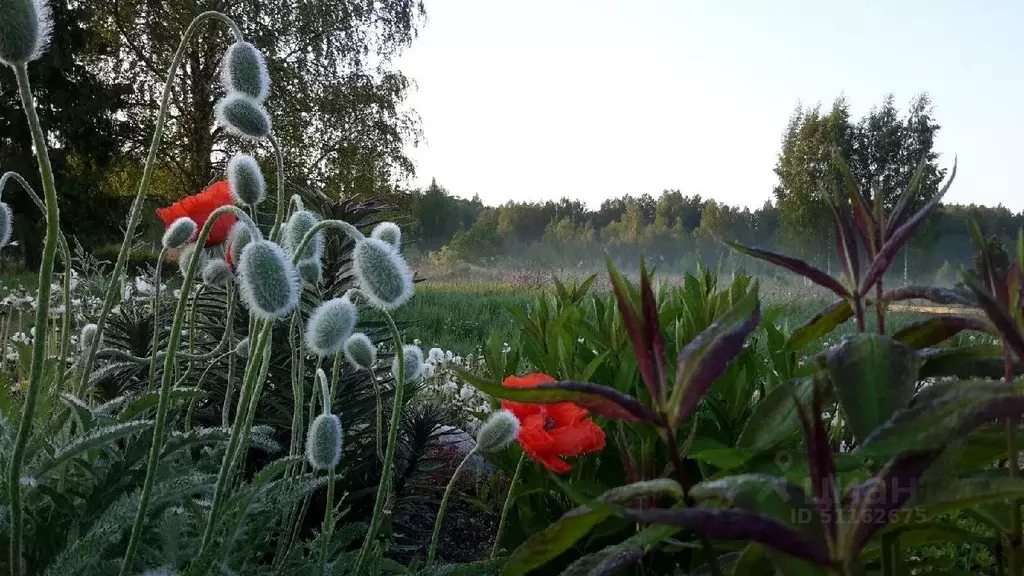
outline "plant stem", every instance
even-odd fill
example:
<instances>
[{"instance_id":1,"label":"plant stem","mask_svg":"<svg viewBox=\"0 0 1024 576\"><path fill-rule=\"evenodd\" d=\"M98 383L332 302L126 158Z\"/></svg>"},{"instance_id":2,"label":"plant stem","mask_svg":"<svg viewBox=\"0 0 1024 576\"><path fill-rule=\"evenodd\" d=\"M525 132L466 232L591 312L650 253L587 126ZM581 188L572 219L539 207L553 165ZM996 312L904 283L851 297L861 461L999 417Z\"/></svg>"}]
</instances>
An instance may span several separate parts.
<instances>
[{"instance_id":1,"label":"plant stem","mask_svg":"<svg viewBox=\"0 0 1024 576\"><path fill-rule=\"evenodd\" d=\"M191 399L188 407L186 413L184 425L184 430L187 434L191 429L191 418L198 399L201 387L206 378L210 372L220 361L234 353L233 350L229 350L210 363L200 376L195 388L195 392Z\"/></svg>"},{"instance_id":2,"label":"plant stem","mask_svg":"<svg viewBox=\"0 0 1024 576\"><path fill-rule=\"evenodd\" d=\"M866 330L864 314L863 302L859 296L856 293L853 298L857 330L862 333Z\"/></svg>"},{"instance_id":3,"label":"plant stem","mask_svg":"<svg viewBox=\"0 0 1024 576\"><path fill-rule=\"evenodd\" d=\"M123 274L148 191L162 139L170 104L174 77L184 57L186 47L201 23L211 18L219 20L229 27L236 40L243 41L243 36L239 27L227 15L214 11L208 11L200 14L193 19L183 36L169 66L153 136L138 190L131 206L125 230L125 236L111 275L112 280L108 285L104 298L104 302L97 322L97 332L93 345L85 352L82 370L80 389L86 389L88 376L97 353L107 317L119 295L117 279Z\"/></svg>"},{"instance_id":4,"label":"plant stem","mask_svg":"<svg viewBox=\"0 0 1024 576\"><path fill-rule=\"evenodd\" d=\"M333 532L334 520L333 516L334 506L335 467L332 467L329 471L324 517L322 529L323 547L321 558L321 573L325 573L326 564L329 553L330 541ZM330 390L328 397L329 405L333 405L341 362L342 356L340 353L335 355L333 363Z\"/></svg>"},{"instance_id":5,"label":"plant stem","mask_svg":"<svg viewBox=\"0 0 1024 576\"><path fill-rule=\"evenodd\" d=\"M383 425L383 402L379 384L376 377L374 369L371 365L367 370L370 376L376 398L376 427L375 442L377 455L379 460L383 461L384 457L383 452L382 429Z\"/></svg>"},{"instance_id":6,"label":"plant stem","mask_svg":"<svg viewBox=\"0 0 1024 576\"><path fill-rule=\"evenodd\" d=\"M876 297L875 302L875 306L877 329L879 334L884 335L886 330L885 323L885 305L883 299L883 281L880 277L875 286Z\"/></svg>"},{"instance_id":7,"label":"plant stem","mask_svg":"<svg viewBox=\"0 0 1024 576\"><path fill-rule=\"evenodd\" d=\"M272 241L278 241L285 214L285 189L284 162L283 152L278 141L272 132L267 137L275 152L276 168L277 194L277 201L275 221L269 236ZM303 251L297 251L300 255Z\"/></svg>"},{"instance_id":8,"label":"plant stem","mask_svg":"<svg viewBox=\"0 0 1024 576\"><path fill-rule=\"evenodd\" d=\"M692 485L690 479L683 466L683 462L679 452L674 429L669 426L665 427L670 459L675 470L678 480L684 491L684 500L687 507L695 507L696 504L689 492ZM718 564L717 557L712 542L706 533L698 532L702 547L704 549L712 576L724 576Z\"/></svg>"},{"instance_id":9,"label":"plant stem","mask_svg":"<svg viewBox=\"0 0 1024 576\"><path fill-rule=\"evenodd\" d=\"M515 489L515 485L521 473L527 454L523 452L520 458L513 476L511 480L507 496L503 506L497 531L492 549L490 554L490 558L494 558L499 550L501 538L502 537L508 513L514 500L513 495Z\"/></svg>"},{"instance_id":10,"label":"plant stem","mask_svg":"<svg viewBox=\"0 0 1024 576\"><path fill-rule=\"evenodd\" d=\"M155 482L162 444L172 386L173 369L177 351L181 340L181 330L190 298L189 297L199 264L202 248L197 248L190 259L183 281L170 331L164 362L152 442L138 509L133 525L129 542L119 574L125 576L130 570L131 562L139 543L153 486ZM204 246L215 222L224 214L238 209L232 206L225 206L212 211L195 241L198 247Z\"/></svg>"},{"instance_id":11,"label":"plant stem","mask_svg":"<svg viewBox=\"0 0 1024 576\"><path fill-rule=\"evenodd\" d=\"M1014 499L1011 506L1011 516L1012 532L1009 536L1010 540L1007 552L1007 556L1010 576L1020 576L1020 547L1022 542L1021 501ZM1005 423L1008 447L1008 466L1010 478L1016 478L1019 474L1019 452L1017 444L1017 418L1007 418ZM1004 379L1008 384L1012 384L1014 380L1013 361L1012 353L1004 345Z\"/></svg>"},{"instance_id":12,"label":"plant stem","mask_svg":"<svg viewBox=\"0 0 1024 576\"><path fill-rule=\"evenodd\" d=\"M352 574L361 574L360 570L367 554L374 542L381 523L384 504L387 497L392 464L396 448L398 432L400 424L405 384L405 365L402 338L390 314L386 310L381 310L391 331L397 358L398 372L395 376L395 391L393 401L393 407L387 446L382 466L381 475L370 524ZM303 243L310 238L308 233ZM301 248L296 253L301 253Z\"/></svg>"},{"instance_id":13,"label":"plant stem","mask_svg":"<svg viewBox=\"0 0 1024 576\"><path fill-rule=\"evenodd\" d=\"M224 404L222 410L222 428L228 428L230 422L229 417L231 398L233 391L233 382L236 352L235 352L236 346L234 328L234 318L232 314L228 314L228 318L226 324L226 329L228 336L228 350L230 354L228 357L228 368ZM229 285L226 288L229 310L235 305L236 296L233 287Z\"/></svg>"},{"instance_id":14,"label":"plant stem","mask_svg":"<svg viewBox=\"0 0 1024 576\"><path fill-rule=\"evenodd\" d=\"M436 554L436 550L445 511L447 503L460 472L471 457L476 453L477 447L475 446L467 454L454 471L443 495L435 522L427 559L426 567L430 568L433 564Z\"/></svg>"},{"instance_id":15,"label":"plant stem","mask_svg":"<svg viewBox=\"0 0 1024 576\"><path fill-rule=\"evenodd\" d=\"M155 266L154 279L153 300L152 304L153 312L153 333L150 351L151 356L150 361L149 377L148 388L151 393L155 385L156 377L157 351L159 346L160 322L159 312L161 275L162 264L167 254L167 247L162 247Z\"/></svg>"},{"instance_id":16,"label":"plant stem","mask_svg":"<svg viewBox=\"0 0 1024 576\"><path fill-rule=\"evenodd\" d=\"M21 576L21 540L22 522L21 491L21 469L35 414L36 405L42 382L45 353L45 340L44 335L48 316L53 266L59 234L59 215L55 185L45 137L37 115L25 62L14 66L21 101L30 129L45 196L46 216L46 231L39 274L35 327L37 336L34 340L29 382L14 448L8 469L9 491L11 502L10 566L12 576Z\"/></svg>"}]
</instances>

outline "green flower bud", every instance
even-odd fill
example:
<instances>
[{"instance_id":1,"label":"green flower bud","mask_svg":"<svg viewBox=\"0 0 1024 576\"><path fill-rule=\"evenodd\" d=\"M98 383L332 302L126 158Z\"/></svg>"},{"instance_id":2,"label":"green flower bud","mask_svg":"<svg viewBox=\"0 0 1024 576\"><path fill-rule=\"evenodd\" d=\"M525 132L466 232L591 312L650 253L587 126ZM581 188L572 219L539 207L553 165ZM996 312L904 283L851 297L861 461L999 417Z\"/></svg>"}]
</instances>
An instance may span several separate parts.
<instances>
[{"instance_id":1,"label":"green flower bud","mask_svg":"<svg viewBox=\"0 0 1024 576\"><path fill-rule=\"evenodd\" d=\"M242 251L238 266L239 289L243 300L253 315L266 319L278 318L290 313L298 302L300 291L300 281L294 266L281 247L271 241L259 240L250 242Z\"/></svg>"},{"instance_id":2,"label":"green flower bud","mask_svg":"<svg viewBox=\"0 0 1024 576\"><path fill-rule=\"evenodd\" d=\"M249 346L250 342L248 337L241 339L235 346L234 352L238 357L243 358L248 358L249 352Z\"/></svg>"},{"instance_id":3,"label":"green flower bud","mask_svg":"<svg viewBox=\"0 0 1024 576\"><path fill-rule=\"evenodd\" d=\"M480 429L477 438L477 448L486 453L498 452L508 446L516 437L520 424L516 416L507 410L502 410L492 414Z\"/></svg>"},{"instance_id":4,"label":"green flower bud","mask_svg":"<svg viewBox=\"0 0 1024 576\"><path fill-rule=\"evenodd\" d=\"M227 92L237 91L261 102L265 100L269 92L270 80L264 56L258 49L248 42L240 41L231 45L225 54L221 69L221 82Z\"/></svg>"},{"instance_id":5,"label":"green flower bud","mask_svg":"<svg viewBox=\"0 0 1024 576\"><path fill-rule=\"evenodd\" d=\"M323 270L322 265L319 259L308 259L299 261L296 266L299 276L307 285L314 286L320 283L323 278Z\"/></svg>"},{"instance_id":6,"label":"green flower bud","mask_svg":"<svg viewBox=\"0 0 1024 576\"><path fill-rule=\"evenodd\" d=\"M271 119L263 107L257 100L238 92L233 92L228 94L219 101L215 108L215 115L219 123L225 127L229 133L239 137L250 139L260 139L268 136L271 130Z\"/></svg>"},{"instance_id":7,"label":"green flower bud","mask_svg":"<svg viewBox=\"0 0 1024 576\"><path fill-rule=\"evenodd\" d=\"M397 225L391 222L381 222L372 230L371 237L379 239L391 245L397 250L401 248L401 230Z\"/></svg>"},{"instance_id":8,"label":"green flower bud","mask_svg":"<svg viewBox=\"0 0 1024 576\"><path fill-rule=\"evenodd\" d=\"M47 0L0 0L0 61L11 66L39 59L49 41L52 30L52 18Z\"/></svg>"},{"instance_id":9,"label":"green flower bud","mask_svg":"<svg viewBox=\"0 0 1024 576\"><path fill-rule=\"evenodd\" d=\"M368 370L373 367L376 361L376 348L365 333L359 332L351 335L346 341L344 347L344 352L346 357L353 366L358 369Z\"/></svg>"},{"instance_id":10,"label":"green flower bud","mask_svg":"<svg viewBox=\"0 0 1024 576\"><path fill-rule=\"evenodd\" d=\"M304 341L308 349L320 357L330 356L340 352L346 341L352 333L356 323L358 315L355 305L346 298L342 297L329 300L320 304L310 315L307 323Z\"/></svg>"},{"instance_id":11,"label":"green flower bud","mask_svg":"<svg viewBox=\"0 0 1024 576\"><path fill-rule=\"evenodd\" d=\"M284 246L290 254L294 255L306 234L321 220L315 213L304 210L298 210L292 214L287 223L284 232ZM300 256L299 260L318 259L323 255L324 235L321 229L313 237Z\"/></svg>"},{"instance_id":12,"label":"green flower bud","mask_svg":"<svg viewBox=\"0 0 1024 576\"><path fill-rule=\"evenodd\" d=\"M227 176L231 194L236 203L248 206L256 206L266 198L266 186L264 177L257 161L251 156L243 154L236 154L229 162L227 168Z\"/></svg>"},{"instance_id":13,"label":"green flower bud","mask_svg":"<svg viewBox=\"0 0 1024 576\"><path fill-rule=\"evenodd\" d=\"M98 332L98 326L94 323L87 324L81 329L79 341L80 349L84 352L91 348Z\"/></svg>"},{"instance_id":14,"label":"green flower bud","mask_svg":"<svg viewBox=\"0 0 1024 576\"><path fill-rule=\"evenodd\" d=\"M392 245L378 238L367 238L357 242L353 252L353 267L362 293L374 307L387 310L395 309L409 300L413 293L413 275L406 262Z\"/></svg>"},{"instance_id":15,"label":"green flower bud","mask_svg":"<svg viewBox=\"0 0 1024 576\"><path fill-rule=\"evenodd\" d=\"M166 230L162 238L162 244L164 248L171 250L180 248L189 242L195 239L198 228L197 223L189 217L180 217L173 222Z\"/></svg>"},{"instance_id":16,"label":"green flower bud","mask_svg":"<svg viewBox=\"0 0 1024 576\"><path fill-rule=\"evenodd\" d=\"M307 460L314 470L326 470L334 468L340 461L342 449L343 433L339 418L333 414L320 414L314 419L309 428L307 436L306 449Z\"/></svg>"},{"instance_id":17,"label":"green flower bud","mask_svg":"<svg viewBox=\"0 0 1024 576\"><path fill-rule=\"evenodd\" d=\"M198 269L201 270L204 268L208 258L205 250L199 249L197 243L190 243L182 247L179 253L178 260L179 269L183 277L187 274L187 270L193 256L197 251L199 260Z\"/></svg>"},{"instance_id":18,"label":"green flower bud","mask_svg":"<svg viewBox=\"0 0 1024 576\"><path fill-rule=\"evenodd\" d=\"M216 258L208 261L202 270L202 277L203 283L209 286L223 286L228 284L234 280L234 273L230 266L224 259Z\"/></svg>"},{"instance_id":19,"label":"green flower bud","mask_svg":"<svg viewBox=\"0 0 1024 576\"><path fill-rule=\"evenodd\" d=\"M10 241L13 230L13 212L8 204L0 202L0 248L6 246Z\"/></svg>"},{"instance_id":20,"label":"green flower bud","mask_svg":"<svg viewBox=\"0 0 1024 576\"><path fill-rule=\"evenodd\" d=\"M418 346L412 345L403 346L405 378L406 382L414 380L422 376L424 363L422 350ZM396 355L392 361L392 373L397 379L398 369L398 356Z\"/></svg>"}]
</instances>

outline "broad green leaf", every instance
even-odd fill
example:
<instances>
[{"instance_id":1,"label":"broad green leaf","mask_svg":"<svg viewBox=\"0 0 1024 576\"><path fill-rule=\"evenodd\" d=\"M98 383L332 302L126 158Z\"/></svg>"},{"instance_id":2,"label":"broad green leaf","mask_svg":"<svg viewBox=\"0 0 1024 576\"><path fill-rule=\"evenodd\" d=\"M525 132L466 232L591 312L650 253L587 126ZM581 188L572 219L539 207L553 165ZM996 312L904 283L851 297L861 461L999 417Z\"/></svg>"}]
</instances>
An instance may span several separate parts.
<instances>
[{"instance_id":1,"label":"broad green leaf","mask_svg":"<svg viewBox=\"0 0 1024 576\"><path fill-rule=\"evenodd\" d=\"M921 360L914 350L903 344L886 337L875 334L861 334L846 339L827 353L828 372L847 422L857 440L862 442L878 427L890 419L895 412L908 406L914 391Z\"/></svg>"},{"instance_id":2,"label":"broad green leaf","mask_svg":"<svg viewBox=\"0 0 1024 576\"><path fill-rule=\"evenodd\" d=\"M767 450L790 437L799 429L799 420L797 406L794 402L794 395L803 405L810 401L814 385L810 378L802 378L783 383L769 392L765 397L758 402L743 428L737 441L737 447L755 451Z\"/></svg>"},{"instance_id":3,"label":"broad green leaf","mask_svg":"<svg viewBox=\"0 0 1024 576\"><path fill-rule=\"evenodd\" d=\"M982 318L950 315L934 317L908 325L893 336L894 340L901 342L915 349L919 349L934 346L965 330L970 330L984 332L997 333L995 328Z\"/></svg>"},{"instance_id":4,"label":"broad green leaf","mask_svg":"<svg viewBox=\"0 0 1024 576\"><path fill-rule=\"evenodd\" d=\"M854 312L849 300L843 299L827 307L802 326L794 331L785 345L790 350L800 350L821 337L830 333L837 327L853 317Z\"/></svg>"},{"instance_id":5,"label":"broad green leaf","mask_svg":"<svg viewBox=\"0 0 1024 576\"><path fill-rule=\"evenodd\" d=\"M629 550L639 548L647 549L654 546L682 530L673 526L661 525L649 526L622 542L605 548L600 551L587 555L575 561L561 573L561 576L587 576L603 562L616 554Z\"/></svg>"},{"instance_id":6,"label":"broad green leaf","mask_svg":"<svg viewBox=\"0 0 1024 576\"><path fill-rule=\"evenodd\" d=\"M925 350L921 352L923 363L919 374L919 378L932 378L948 376L955 376L961 378L1001 378L1004 373L1004 359L1002 349L998 346L986 344L954 348ZM1013 367L1016 374L1024 374L1024 364L1018 363Z\"/></svg>"}]
</instances>

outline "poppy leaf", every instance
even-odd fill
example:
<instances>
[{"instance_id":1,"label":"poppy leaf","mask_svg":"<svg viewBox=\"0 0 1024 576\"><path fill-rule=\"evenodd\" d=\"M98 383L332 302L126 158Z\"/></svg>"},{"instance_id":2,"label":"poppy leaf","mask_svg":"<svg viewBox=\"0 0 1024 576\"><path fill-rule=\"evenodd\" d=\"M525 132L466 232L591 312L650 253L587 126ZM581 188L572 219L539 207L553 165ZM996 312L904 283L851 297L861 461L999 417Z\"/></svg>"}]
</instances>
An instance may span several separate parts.
<instances>
[{"instance_id":1,"label":"poppy leaf","mask_svg":"<svg viewBox=\"0 0 1024 576\"><path fill-rule=\"evenodd\" d=\"M830 290L841 297L850 297L850 292L840 282L825 272L800 259L788 256L771 251L745 246L736 242L725 242L733 249L742 253L768 262L787 269L794 273L804 277L817 284Z\"/></svg>"}]
</instances>

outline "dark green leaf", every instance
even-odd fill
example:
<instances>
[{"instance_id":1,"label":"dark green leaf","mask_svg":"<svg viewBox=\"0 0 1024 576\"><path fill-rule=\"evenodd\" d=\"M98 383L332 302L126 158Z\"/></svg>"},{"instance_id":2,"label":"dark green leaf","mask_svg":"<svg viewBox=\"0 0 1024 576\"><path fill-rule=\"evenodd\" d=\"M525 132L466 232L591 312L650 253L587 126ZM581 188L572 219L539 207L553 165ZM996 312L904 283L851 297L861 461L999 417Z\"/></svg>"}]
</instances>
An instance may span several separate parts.
<instances>
[{"instance_id":1,"label":"dark green leaf","mask_svg":"<svg viewBox=\"0 0 1024 576\"><path fill-rule=\"evenodd\" d=\"M793 332L786 345L790 350L799 350L821 337L831 332L837 327L853 317L854 311L849 301L844 299L834 303L823 310L805 324Z\"/></svg>"},{"instance_id":2,"label":"dark green leaf","mask_svg":"<svg viewBox=\"0 0 1024 576\"><path fill-rule=\"evenodd\" d=\"M796 397L802 403L809 402L812 396L813 382L809 377L784 383L770 391L765 397L758 402L743 428L737 441L737 447L760 451L769 449L791 436L799 427L798 409L792 398Z\"/></svg>"},{"instance_id":3,"label":"dark green leaf","mask_svg":"<svg viewBox=\"0 0 1024 576\"><path fill-rule=\"evenodd\" d=\"M926 348L940 343L965 330L996 333L994 328L987 322L980 318L949 315L943 315L930 318L910 324L895 334L892 338L915 349Z\"/></svg>"},{"instance_id":4,"label":"dark green leaf","mask_svg":"<svg viewBox=\"0 0 1024 576\"><path fill-rule=\"evenodd\" d=\"M735 242L726 242L730 247L740 252L787 269L794 273L807 278L813 282L830 290L840 297L849 297L850 293L840 282L823 271L802 260L774 252L745 246Z\"/></svg>"}]
</instances>

